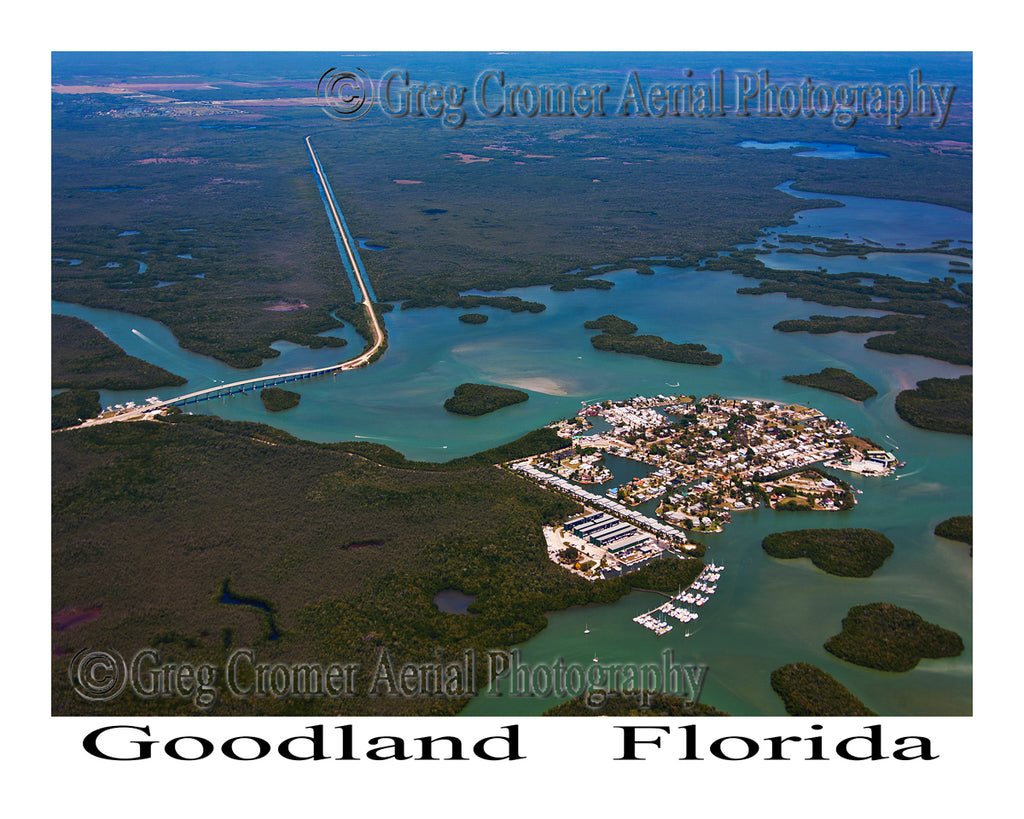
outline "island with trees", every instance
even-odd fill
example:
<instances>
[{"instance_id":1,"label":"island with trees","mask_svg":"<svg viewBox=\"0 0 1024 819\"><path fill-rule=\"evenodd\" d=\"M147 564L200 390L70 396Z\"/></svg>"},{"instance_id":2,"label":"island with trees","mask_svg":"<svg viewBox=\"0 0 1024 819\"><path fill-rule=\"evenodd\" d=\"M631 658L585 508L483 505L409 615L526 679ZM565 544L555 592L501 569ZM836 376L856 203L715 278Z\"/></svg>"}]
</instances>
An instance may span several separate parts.
<instances>
[{"instance_id":1,"label":"island with trees","mask_svg":"<svg viewBox=\"0 0 1024 819\"><path fill-rule=\"evenodd\" d=\"M783 376L783 380L792 383L837 393L858 401L865 401L877 395L877 391L873 386L846 370L833 367L827 367L819 372L805 375L789 375Z\"/></svg>"},{"instance_id":2,"label":"island with trees","mask_svg":"<svg viewBox=\"0 0 1024 819\"><path fill-rule=\"evenodd\" d=\"M938 659L959 656L964 650L963 640L958 634L926 621L913 611L889 603L874 603L852 607L842 622L842 631L825 641L824 648L836 657L858 665L883 671L900 672L910 671L924 658Z\"/></svg>"},{"instance_id":3,"label":"island with trees","mask_svg":"<svg viewBox=\"0 0 1024 819\"><path fill-rule=\"evenodd\" d=\"M934 530L935 534L945 538L964 543L969 545L973 545L973 515L962 515L952 517L937 524Z\"/></svg>"},{"instance_id":4,"label":"island with trees","mask_svg":"<svg viewBox=\"0 0 1024 819\"><path fill-rule=\"evenodd\" d=\"M915 389L901 391L897 396L895 406L897 414L905 421L920 428L943 432L971 435L973 431L972 409L973 399L973 375L962 375L958 379L930 378L918 382Z\"/></svg>"},{"instance_id":5,"label":"island with trees","mask_svg":"<svg viewBox=\"0 0 1024 819\"><path fill-rule=\"evenodd\" d=\"M706 346L698 343L674 343L654 335L634 335L638 329L636 325L615 315L606 315L595 320L584 322L586 329L602 331L591 338L592 346L597 350L623 353L672 362L710 366L716 366L722 362L723 358L721 354L708 352Z\"/></svg>"},{"instance_id":6,"label":"island with trees","mask_svg":"<svg viewBox=\"0 0 1024 819\"><path fill-rule=\"evenodd\" d=\"M444 401L444 408L451 413L470 416L481 416L502 408L527 401L530 396L526 392L509 388L483 384L464 383L456 386L453 396Z\"/></svg>"},{"instance_id":7,"label":"island with trees","mask_svg":"<svg viewBox=\"0 0 1024 819\"><path fill-rule=\"evenodd\" d=\"M876 714L833 677L818 667L804 662L796 662L780 667L771 673L771 687L781 698L789 715L814 717L827 716L876 716Z\"/></svg>"},{"instance_id":8,"label":"island with trees","mask_svg":"<svg viewBox=\"0 0 1024 819\"><path fill-rule=\"evenodd\" d=\"M597 319L584 322L584 328L591 330L599 330L603 332L615 335L630 335L636 332L638 328L636 324L615 315L607 314Z\"/></svg>"},{"instance_id":9,"label":"island with trees","mask_svg":"<svg viewBox=\"0 0 1024 819\"><path fill-rule=\"evenodd\" d=\"M441 306L459 309L472 309L482 306L487 306L508 311L514 313L526 312L535 314L542 312L546 309L546 305L540 302L525 301L517 296L494 296L447 294L442 292L420 294L402 302L401 310L411 309L437 307Z\"/></svg>"},{"instance_id":10,"label":"island with trees","mask_svg":"<svg viewBox=\"0 0 1024 819\"><path fill-rule=\"evenodd\" d=\"M488 317L486 314L472 312L460 314L458 317L459 321L471 325L481 325L487 323Z\"/></svg>"},{"instance_id":11,"label":"island with trees","mask_svg":"<svg viewBox=\"0 0 1024 819\"><path fill-rule=\"evenodd\" d=\"M874 573L894 551L894 545L889 538L875 530L855 528L837 529L806 529L772 533L763 539L762 548L770 556L781 559L809 558L816 567L830 574L846 577L867 577Z\"/></svg>"},{"instance_id":12,"label":"island with trees","mask_svg":"<svg viewBox=\"0 0 1024 819\"><path fill-rule=\"evenodd\" d=\"M973 515L962 515L949 518L936 525L934 532L938 536L966 544L971 546L971 555L973 555Z\"/></svg>"},{"instance_id":13,"label":"island with trees","mask_svg":"<svg viewBox=\"0 0 1024 819\"><path fill-rule=\"evenodd\" d=\"M260 392L260 398L265 408L270 412L281 412L292 408L300 404L301 394L277 387L265 387Z\"/></svg>"}]
</instances>

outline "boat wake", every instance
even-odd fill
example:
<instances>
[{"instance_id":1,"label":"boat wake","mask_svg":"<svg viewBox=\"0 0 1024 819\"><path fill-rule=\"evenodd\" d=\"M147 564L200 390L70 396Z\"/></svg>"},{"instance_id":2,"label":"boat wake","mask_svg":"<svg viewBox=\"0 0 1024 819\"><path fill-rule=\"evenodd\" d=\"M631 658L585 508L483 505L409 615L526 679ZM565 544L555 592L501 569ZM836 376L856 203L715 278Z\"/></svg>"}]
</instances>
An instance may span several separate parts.
<instances>
[{"instance_id":1,"label":"boat wake","mask_svg":"<svg viewBox=\"0 0 1024 819\"><path fill-rule=\"evenodd\" d=\"M151 339L136 329L132 328L131 332L143 340L155 346L159 346Z\"/></svg>"}]
</instances>

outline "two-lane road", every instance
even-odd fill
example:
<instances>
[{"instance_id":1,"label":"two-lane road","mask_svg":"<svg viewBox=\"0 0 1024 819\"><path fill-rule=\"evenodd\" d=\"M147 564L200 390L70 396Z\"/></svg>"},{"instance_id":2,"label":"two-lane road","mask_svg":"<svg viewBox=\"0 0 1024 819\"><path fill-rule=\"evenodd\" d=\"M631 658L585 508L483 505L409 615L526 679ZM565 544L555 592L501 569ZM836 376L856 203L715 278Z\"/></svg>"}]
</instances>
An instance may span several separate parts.
<instances>
[{"instance_id":1,"label":"two-lane road","mask_svg":"<svg viewBox=\"0 0 1024 819\"><path fill-rule=\"evenodd\" d=\"M311 142L311 137L307 136L305 140L311 159L337 232L341 238L347 256L362 295L362 303L365 308L373 330L374 340L370 348L359 356L340 365L340 369L351 369L365 365L384 344L384 331L375 310L351 244L351 239L335 206L334 199L315 150Z\"/></svg>"}]
</instances>

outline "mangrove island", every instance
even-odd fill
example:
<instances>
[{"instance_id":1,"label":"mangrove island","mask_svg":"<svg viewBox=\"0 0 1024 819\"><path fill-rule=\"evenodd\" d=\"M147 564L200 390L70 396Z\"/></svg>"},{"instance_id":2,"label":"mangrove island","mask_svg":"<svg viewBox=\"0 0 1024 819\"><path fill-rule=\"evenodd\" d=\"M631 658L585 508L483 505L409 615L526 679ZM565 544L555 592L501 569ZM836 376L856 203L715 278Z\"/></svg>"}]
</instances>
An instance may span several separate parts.
<instances>
[{"instance_id":1,"label":"mangrove island","mask_svg":"<svg viewBox=\"0 0 1024 819\"><path fill-rule=\"evenodd\" d=\"M481 416L508 406L527 401L530 396L526 392L509 388L481 384L463 383L455 388L453 396L445 401L444 408L450 413L472 416Z\"/></svg>"},{"instance_id":2,"label":"mangrove island","mask_svg":"<svg viewBox=\"0 0 1024 819\"><path fill-rule=\"evenodd\" d=\"M270 412L281 412L292 408L298 405L301 398L300 394L277 387L268 387L260 390L260 397L266 409Z\"/></svg>"},{"instance_id":3,"label":"mangrove island","mask_svg":"<svg viewBox=\"0 0 1024 819\"><path fill-rule=\"evenodd\" d=\"M634 335L638 328L635 324L614 315L605 315L596 320L584 322L586 329L603 331L591 338L592 345L596 350L618 352L672 362L710 366L717 366L723 360L720 354L708 352L705 345L694 343L677 344L654 335Z\"/></svg>"},{"instance_id":4,"label":"mangrove island","mask_svg":"<svg viewBox=\"0 0 1024 819\"><path fill-rule=\"evenodd\" d=\"M809 558L816 567L830 574L847 577L868 577L876 571L893 552L894 546L891 540L883 534L869 529L847 528L843 529L807 529L773 533L763 539L762 548L770 556L781 559Z\"/></svg>"},{"instance_id":5,"label":"mangrove island","mask_svg":"<svg viewBox=\"0 0 1024 819\"><path fill-rule=\"evenodd\" d=\"M771 687L782 699L788 714L792 716L877 716L839 682L825 671L809 663L797 662L780 667L771 673Z\"/></svg>"},{"instance_id":6,"label":"mangrove island","mask_svg":"<svg viewBox=\"0 0 1024 819\"><path fill-rule=\"evenodd\" d=\"M873 386L846 370L832 367L827 367L819 372L805 375L789 375L783 376L783 380L792 383L837 393L858 401L865 401L877 395L877 391Z\"/></svg>"},{"instance_id":7,"label":"mangrove island","mask_svg":"<svg viewBox=\"0 0 1024 819\"><path fill-rule=\"evenodd\" d=\"M837 657L857 665L884 671L901 672L910 671L924 658L942 658L958 656L964 649L963 639L955 633L928 622L915 612L886 602L852 607L842 623L842 631L827 640L823 647Z\"/></svg>"}]
</instances>

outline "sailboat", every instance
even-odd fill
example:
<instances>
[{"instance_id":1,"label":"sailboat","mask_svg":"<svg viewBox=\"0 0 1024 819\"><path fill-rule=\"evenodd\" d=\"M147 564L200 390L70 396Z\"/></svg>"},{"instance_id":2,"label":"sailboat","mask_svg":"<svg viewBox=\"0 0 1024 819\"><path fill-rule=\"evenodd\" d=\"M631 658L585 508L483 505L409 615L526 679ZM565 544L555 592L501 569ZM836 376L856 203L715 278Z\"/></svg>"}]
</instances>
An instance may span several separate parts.
<instances>
[{"instance_id":1,"label":"sailboat","mask_svg":"<svg viewBox=\"0 0 1024 819\"><path fill-rule=\"evenodd\" d=\"M583 632L585 635L590 633L589 625L587 623L585 626L584 632Z\"/></svg>"}]
</instances>

